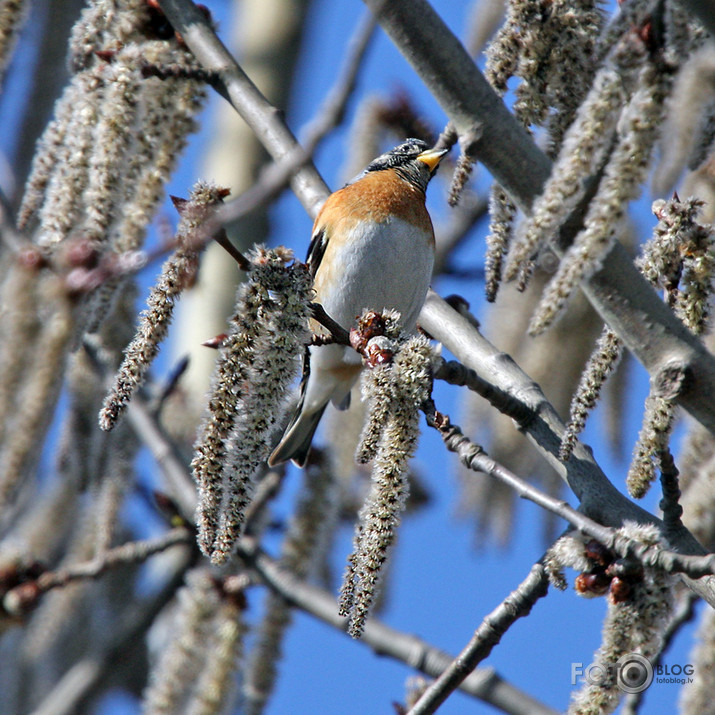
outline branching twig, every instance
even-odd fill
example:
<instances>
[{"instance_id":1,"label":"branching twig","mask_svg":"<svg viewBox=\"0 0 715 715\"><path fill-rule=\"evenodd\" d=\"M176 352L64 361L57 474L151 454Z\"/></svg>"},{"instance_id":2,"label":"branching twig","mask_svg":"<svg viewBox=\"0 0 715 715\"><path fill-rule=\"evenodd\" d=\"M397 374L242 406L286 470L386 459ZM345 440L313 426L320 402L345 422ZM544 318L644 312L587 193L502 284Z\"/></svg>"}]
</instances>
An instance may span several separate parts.
<instances>
[{"instance_id":1,"label":"branching twig","mask_svg":"<svg viewBox=\"0 0 715 715\"><path fill-rule=\"evenodd\" d=\"M300 150L300 146L274 106L270 104L242 70L217 36L210 23L190 0L159 0L159 4L173 27L178 31L197 59L205 69L217 72L219 78L214 84L214 88L229 101L255 133L274 160L279 161ZM310 215L314 218L329 192L328 188L310 161L306 161L296 172L291 182L294 190Z\"/></svg>"},{"instance_id":2,"label":"branching twig","mask_svg":"<svg viewBox=\"0 0 715 715\"><path fill-rule=\"evenodd\" d=\"M369 14L358 26L349 44L348 54L344 65L317 114L302 130L302 146L297 145L288 155L264 168L253 185L237 198L222 207L215 219L223 224L234 223L247 214L265 206L284 190L295 173L311 161L315 151L324 137L341 121L347 104L354 90L358 73L375 30L375 21Z\"/></svg>"},{"instance_id":3,"label":"branching twig","mask_svg":"<svg viewBox=\"0 0 715 715\"><path fill-rule=\"evenodd\" d=\"M141 563L153 555L179 544L191 545L196 537L185 525L172 529L161 536L150 540L129 542L100 554L97 558L87 562L75 564L55 571L44 572L35 581L28 581L8 591L3 598L3 606L9 613L18 614L35 606L40 596L52 589L65 586L73 581L98 578L108 570L120 566Z\"/></svg>"},{"instance_id":4,"label":"branching twig","mask_svg":"<svg viewBox=\"0 0 715 715\"><path fill-rule=\"evenodd\" d=\"M632 557L641 562L644 566L663 570L670 573L683 573L694 578L715 574L715 553L702 556L688 556L669 550L634 542L613 529L601 525L574 509L564 501L551 497L511 472L487 455L482 448L469 440L456 425L451 424L448 417L435 411L433 405L425 405L425 413L429 425L437 429L448 449L458 455L463 464L470 469L497 479L511 488L521 497L533 502L566 520L581 532L594 538L623 557ZM658 523L653 516L651 522Z\"/></svg>"},{"instance_id":5,"label":"branching twig","mask_svg":"<svg viewBox=\"0 0 715 715\"><path fill-rule=\"evenodd\" d=\"M473 370L456 361L447 361L443 360L433 376L437 379L441 379L453 385L464 386L482 397L501 412L516 421L523 430L535 416L535 412L528 407L524 402L518 400L508 393L496 387L488 381L482 378Z\"/></svg>"},{"instance_id":6,"label":"branching twig","mask_svg":"<svg viewBox=\"0 0 715 715\"><path fill-rule=\"evenodd\" d=\"M565 427L554 407L546 399L539 387L518 366L510 357L501 352L481 335L470 322L450 307L436 293L430 292L427 299L429 310L421 312L420 325L432 335L439 335L446 348L460 361L499 388L518 398L535 411L537 417L528 424L525 430L527 436L548 462L566 481L580 502L580 512L603 524L619 527L627 520L643 523L660 524L659 520L629 500L614 487L595 461L591 450L577 441L571 458L565 464L559 460L558 454ZM694 554L706 554L705 550L688 531L683 530L670 536L672 547L683 553ZM711 604L715 606L715 579L709 578L688 585Z\"/></svg>"},{"instance_id":7,"label":"branching twig","mask_svg":"<svg viewBox=\"0 0 715 715\"><path fill-rule=\"evenodd\" d=\"M358 74L371 41L375 33L376 21L373 15L368 12L361 20L348 44L347 56L337 78L317 114L301 131L301 137L306 153L312 156L320 141L336 126L340 123L345 113L346 105L355 89Z\"/></svg>"}]
</instances>

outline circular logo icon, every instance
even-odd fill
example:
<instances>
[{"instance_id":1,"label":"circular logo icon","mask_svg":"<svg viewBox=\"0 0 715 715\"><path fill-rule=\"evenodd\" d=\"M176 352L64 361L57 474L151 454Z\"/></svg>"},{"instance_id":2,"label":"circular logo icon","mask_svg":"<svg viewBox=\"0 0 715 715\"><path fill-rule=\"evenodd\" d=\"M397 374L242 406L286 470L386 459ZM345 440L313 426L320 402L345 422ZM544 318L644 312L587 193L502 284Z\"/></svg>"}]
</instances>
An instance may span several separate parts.
<instances>
[{"instance_id":1,"label":"circular logo icon","mask_svg":"<svg viewBox=\"0 0 715 715\"><path fill-rule=\"evenodd\" d=\"M630 653L621 657L616 664L617 674L617 686L623 692L631 694L643 692L650 686L653 680L654 676L653 668L649 660L640 654Z\"/></svg>"}]
</instances>

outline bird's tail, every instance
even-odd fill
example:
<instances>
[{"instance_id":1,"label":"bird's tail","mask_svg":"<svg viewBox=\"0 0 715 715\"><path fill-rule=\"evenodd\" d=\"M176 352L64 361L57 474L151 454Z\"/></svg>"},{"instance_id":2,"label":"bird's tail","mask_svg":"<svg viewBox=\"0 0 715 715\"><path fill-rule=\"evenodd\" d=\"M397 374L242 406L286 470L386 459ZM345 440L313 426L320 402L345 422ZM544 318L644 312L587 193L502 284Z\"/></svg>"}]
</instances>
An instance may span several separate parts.
<instances>
[{"instance_id":1,"label":"bird's tail","mask_svg":"<svg viewBox=\"0 0 715 715\"><path fill-rule=\"evenodd\" d=\"M268 462L269 466L274 466L290 460L302 468L306 463L312 440L326 406L325 404L317 411L307 414L303 410L303 396L296 409L295 416L286 429L282 438L269 457Z\"/></svg>"}]
</instances>

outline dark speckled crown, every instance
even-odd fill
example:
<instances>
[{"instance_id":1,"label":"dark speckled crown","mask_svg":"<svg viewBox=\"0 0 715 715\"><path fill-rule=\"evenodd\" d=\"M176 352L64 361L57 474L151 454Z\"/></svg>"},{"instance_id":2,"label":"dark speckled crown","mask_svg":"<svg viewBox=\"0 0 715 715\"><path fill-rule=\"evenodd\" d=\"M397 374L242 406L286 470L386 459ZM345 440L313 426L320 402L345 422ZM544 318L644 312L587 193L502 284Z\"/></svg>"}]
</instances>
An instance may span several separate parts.
<instances>
[{"instance_id":1,"label":"dark speckled crown","mask_svg":"<svg viewBox=\"0 0 715 715\"><path fill-rule=\"evenodd\" d=\"M348 183L352 184L361 179L369 173L386 170L393 169L404 179L422 191L425 191L427 184L436 170L436 166L431 170L429 166L421 161L416 161L417 157L428 149L429 145L420 139L410 138L404 142L373 160L365 169Z\"/></svg>"},{"instance_id":2,"label":"dark speckled crown","mask_svg":"<svg viewBox=\"0 0 715 715\"><path fill-rule=\"evenodd\" d=\"M428 149L428 144L420 139L410 138L396 147L374 159L365 169L365 173L403 166L415 158L424 151Z\"/></svg>"}]
</instances>

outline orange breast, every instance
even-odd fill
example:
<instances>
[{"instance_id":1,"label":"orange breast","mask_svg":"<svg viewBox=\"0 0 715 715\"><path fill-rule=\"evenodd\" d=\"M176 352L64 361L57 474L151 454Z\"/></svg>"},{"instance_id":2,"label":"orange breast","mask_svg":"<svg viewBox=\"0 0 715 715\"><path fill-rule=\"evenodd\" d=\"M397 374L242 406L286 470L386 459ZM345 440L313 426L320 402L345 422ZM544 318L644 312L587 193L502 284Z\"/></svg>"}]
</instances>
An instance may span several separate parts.
<instances>
[{"instance_id":1,"label":"orange breast","mask_svg":"<svg viewBox=\"0 0 715 715\"><path fill-rule=\"evenodd\" d=\"M316 227L326 223L336 228L341 223L344 230L349 230L353 224L361 220L367 220L379 223L385 222L391 215L432 233L432 224L425 206L425 198L423 192L402 179L393 171L371 172L358 181L335 192L327 200L315 222Z\"/></svg>"}]
</instances>

